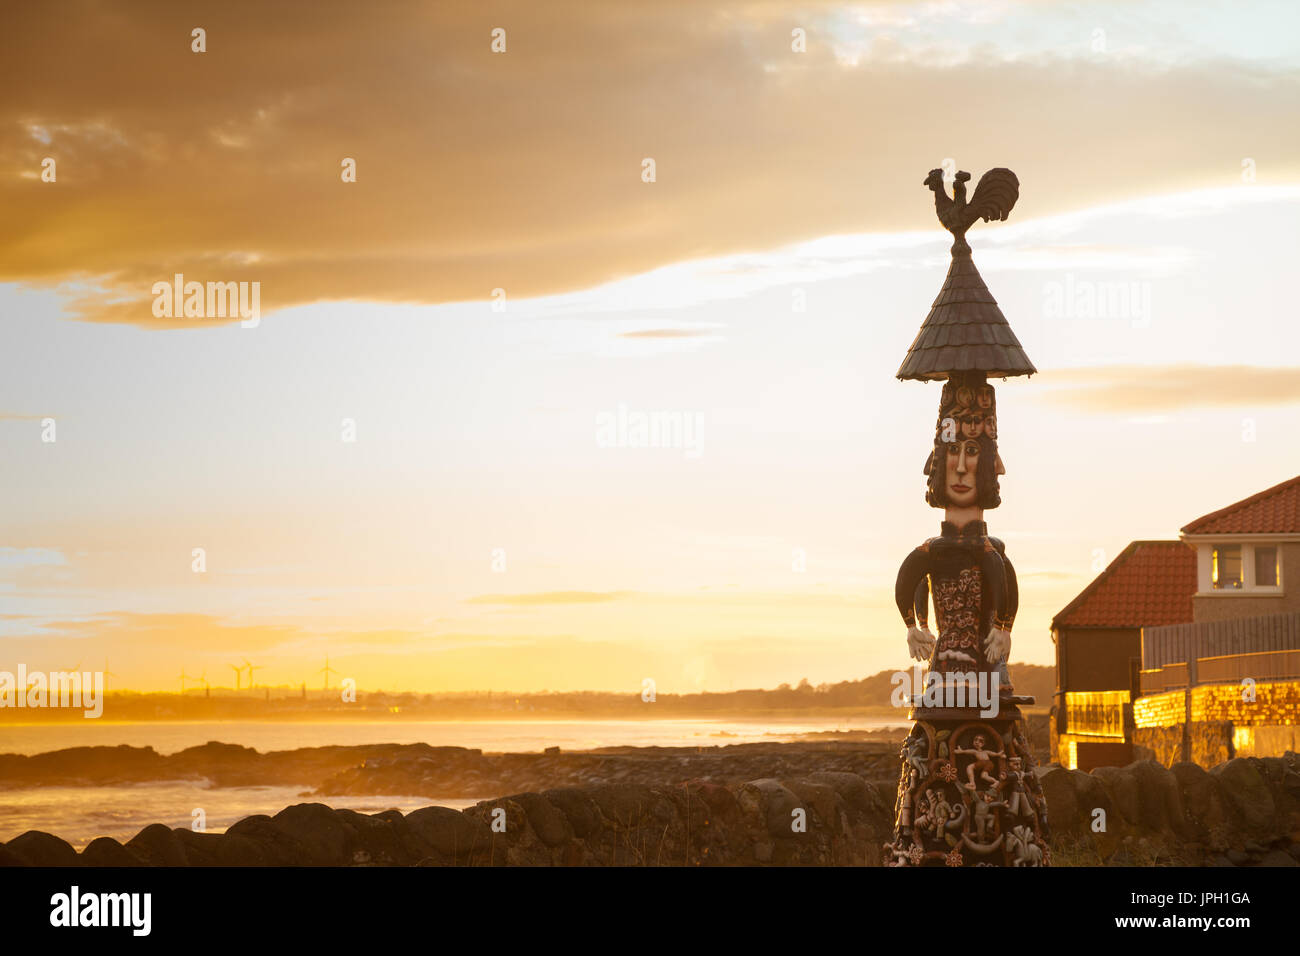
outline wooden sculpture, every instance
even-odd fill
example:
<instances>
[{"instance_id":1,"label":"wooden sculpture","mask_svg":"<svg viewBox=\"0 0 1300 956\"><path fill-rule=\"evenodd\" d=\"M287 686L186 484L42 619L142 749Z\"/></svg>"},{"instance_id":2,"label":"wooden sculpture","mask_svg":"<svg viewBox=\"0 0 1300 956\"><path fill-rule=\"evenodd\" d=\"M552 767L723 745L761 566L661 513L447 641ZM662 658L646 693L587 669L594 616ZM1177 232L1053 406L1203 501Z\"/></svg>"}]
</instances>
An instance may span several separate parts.
<instances>
[{"instance_id":1,"label":"wooden sculpture","mask_svg":"<svg viewBox=\"0 0 1300 956\"><path fill-rule=\"evenodd\" d=\"M1050 862L1046 805L1036 777L1018 706L1034 699L1015 695L1006 663L1019 596L1015 572L1002 541L990 536L983 515L1001 503L999 477L1006 473L997 446L997 403L990 379L1036 372L973 264L964 234L976 220L1005 220L1019 197L1019 181L1010 170L997 168L982 175L969 204L964 191L970 173L957 172L951 199L945 192L941 170L932 170L924 184L934 190L937 216L955 238L949 274L898 373L899 379L944 380L932 445L925 467L927 504L945 511L939 535L922 543L905 558L896 580L895 599L905 626L909 655L927 666L925 692L914 696L909 716L916 722L900 753L902 764L892 841L883 847L887 865L975 865L1040 866ZM928 608L933 599L937 635L929 631Z\"/></svg>"}]
</instances>

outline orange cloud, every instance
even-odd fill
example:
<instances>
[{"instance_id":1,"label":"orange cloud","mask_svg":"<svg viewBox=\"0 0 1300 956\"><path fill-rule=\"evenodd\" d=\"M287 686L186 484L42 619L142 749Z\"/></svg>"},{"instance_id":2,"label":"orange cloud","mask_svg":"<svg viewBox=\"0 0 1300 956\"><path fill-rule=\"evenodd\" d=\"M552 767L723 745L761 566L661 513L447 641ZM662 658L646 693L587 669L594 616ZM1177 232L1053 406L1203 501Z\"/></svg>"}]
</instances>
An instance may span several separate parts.
<instances>
[{"instance_id":1,"label":"orange cloud","mask_svg":"<svg viewBox=\"0 0 1300 956\"><path fill-rule=\"evenodd\" d=\"M1300 402L1300 368L1235 366L1179 365L1175 366L1111 366L1081 369L1058 370L1043 374L1042 381L1052 387L1043 393L1044 400L1073 407L1109 412L1166 411L1199 406L1266 406Z\"/></svg>"},{"instance_id":2,"label":"orange cloud","mask_svg":"<svg viewBox=\"0 0 1300 956\"><path fill-rule=\"evenodd\" d=\"M1294 78L1198 60L1173 67L1130 60L1105 66L1057 57L974 56L956 66L898 52L850 64L837 55L831 4L779 5L738 0L707 7L642 0L600 5L573 2L461 5L394 2L360 18L354 4L153 3L24 5L10 12L0 44L0 85L14 92L0 108L0 281L76 285L68 307L83 319L155 326L227 321L154 318L150 287L179 273L197 282L259 281L262 312L326 299L428 303L486 299L499 287L513 299L585 287L688 258L761 248L832 233L934 228L921 184L925 171L952 155L966 169L1012 164L1025 186L1018 219L1132 195L1238 181L1241 151L1257 157L1260 180L1293 176L1300 167L1300 125L1277 121L1295 110ZM797 13L810 32L807 53L790 51L790 19ZM507 53L491 53L489 30L502 23L508 30ZM191 53L190 30L199 23L208 31L207 53ZM57 161L57 182L39 180L46 157ZM341 182L341 163L356 160L357 182ZM656 160L656 182L642 182L642 161Z\"/></svg>"}]
</instances>

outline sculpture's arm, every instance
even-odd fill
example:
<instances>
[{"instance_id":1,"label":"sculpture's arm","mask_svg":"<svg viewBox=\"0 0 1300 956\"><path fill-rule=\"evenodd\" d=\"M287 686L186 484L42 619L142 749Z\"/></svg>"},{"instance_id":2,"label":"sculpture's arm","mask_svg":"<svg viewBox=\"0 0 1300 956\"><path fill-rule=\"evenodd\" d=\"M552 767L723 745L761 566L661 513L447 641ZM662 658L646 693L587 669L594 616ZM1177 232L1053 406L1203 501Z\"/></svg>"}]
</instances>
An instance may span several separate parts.
<instances>
[{"instance_id":1,"label":"sculpture's arm","mask_svg":"<svg viewBox=\"0 0 1300 956\"><path fill-rule=\"evenodd\" d=\"M999 663L1006 658L1010 648L1010 636L1006 618L1014 586L1008 587L1009 576L1004 556L989 540L981 559L981 570L993 602L991 627L985 641L985 657L991 663ZM1015 592L1017 605L1019 592Z\"/></svg>"},{"instance_id":2,"label":"sculpture's arm","mask_svg":"<svg viewBox=\"0 0 1300 956\"><path fill-rule=\"evenodd\" d=\"M904 561L900 568L896 582L895 593L896 604L907 628L907 640L911 658L922 661L928 660L934 649L935 639L929 631L917 627L915 607L916 593L921 580L929 571L930 557L928 551L923 546L914 549Z\"/></svg>"},{"instance_id":3,"label":"sculpture's arm","mask_svg":"<svg viewBox=\"0 0 1300 956\"><path fill-rule=\"evenodd\" d=\"M914 627L916 623L915 600L918 587L922 579L929 572L930 554L922 547L918 547L911 552L900 567L896 581L895 592L896 604L905 624L909 627Z\"/></svg>"},{"instance_id":4,"label":"sculpture's arm","mask_svg":"<svg viewBox=\"0 0 1300 956\"><path fill-rule=\"evenodd\" d=\"M1006 584L1006 600L1001 621L995 620L995 625L1010 633L1018 610L1018 583L1014 567L1005 553L1004 544L996 539L991 539L1003 561Z\"/></svg>"},{"instance_id":5,"label":"sculpture's arm","mask_svg":"<svg viewBox=\"0 0 1300 956\"><path fill-rule=\"evenodd\" d=\"M928 618L930 591L928 574L923 574L914 591L913 606L917 623L921 629L928 630Z\"/></svg>"}]
</instances>

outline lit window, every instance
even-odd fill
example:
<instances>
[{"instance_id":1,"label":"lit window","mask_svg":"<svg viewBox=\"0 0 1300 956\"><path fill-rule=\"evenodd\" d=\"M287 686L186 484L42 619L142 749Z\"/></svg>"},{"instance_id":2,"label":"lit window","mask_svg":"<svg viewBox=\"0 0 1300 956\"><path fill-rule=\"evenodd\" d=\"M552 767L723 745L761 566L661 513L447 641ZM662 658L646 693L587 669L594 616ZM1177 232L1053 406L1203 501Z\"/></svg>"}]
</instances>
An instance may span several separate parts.
<instances>
[{"instance_id":1,"label":"lit window","mask_svg":"<svg viewBox=\"0 0 1300 956\"><path fill-rule=\"evenodd\" d=\"M1212 552L1212 584L1215 589L1240 589L1243 583L1242 570L1242 557L1240 544L1215 546Z\"/></svg>"},{"instance_id":2,"label":"lit window","mask_svg":"<svg viewBox=\"0 0 1300 956\"><path fill-rule=\"evenodd\" d=\"M1254 551L1255 559L1255 585L1259 587L1277 587L1279 578L1278 571L1278 549L1274 547L1256 547Z\"/></svg>"}]
</instances>

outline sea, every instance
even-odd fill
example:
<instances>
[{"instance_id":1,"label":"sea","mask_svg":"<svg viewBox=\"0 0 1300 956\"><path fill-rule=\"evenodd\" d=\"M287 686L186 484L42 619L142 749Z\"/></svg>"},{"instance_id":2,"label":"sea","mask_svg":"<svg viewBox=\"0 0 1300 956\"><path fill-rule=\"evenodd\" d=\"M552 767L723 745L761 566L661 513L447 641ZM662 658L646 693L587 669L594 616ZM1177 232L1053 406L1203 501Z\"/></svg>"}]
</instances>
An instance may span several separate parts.
<instances>
[{"instance_id":1,"label":"sea","mask_svg":"<svg viewBox=\"0 0 1300 956\"><path fill-rule=\"evenodd\" d=\"M436 746L461 746L491 752L537 752L555 745L566 751L615 746L718 746L737 743L790 741L808 734L904 726L897 718L838 718L785 720L694 719L612 720L296 722L254 722L250 721L110 723L98 720L75 724L0 725L0 753L32 754L83 746L150 746L164 755L212 741L250 746L261 752L319 746L424 742ZM0 843L33 829L56 834L79 850L99 835L125 842L149 824L159 822L171 827L190 827L201 810L206 831L218 833L244 817L262 813L273 815L289 804L326 801L330 806L372 813L394 808L404 813L432 804L459 810L500 794L453 798L397 795L313 798L301 787L212 788L199 781L161 781L142 784L89 787L48 786L0 790Z\"/></svg>"}]
</instances>

